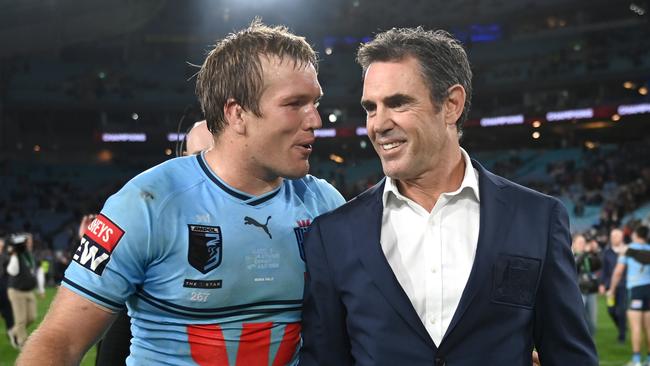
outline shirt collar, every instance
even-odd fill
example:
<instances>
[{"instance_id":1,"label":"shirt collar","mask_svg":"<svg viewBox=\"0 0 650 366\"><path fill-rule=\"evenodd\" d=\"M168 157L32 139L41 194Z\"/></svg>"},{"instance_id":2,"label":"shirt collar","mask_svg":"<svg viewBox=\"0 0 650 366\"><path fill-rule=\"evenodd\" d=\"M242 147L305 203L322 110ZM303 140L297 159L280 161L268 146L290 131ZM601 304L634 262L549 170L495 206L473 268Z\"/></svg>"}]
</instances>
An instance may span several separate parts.
<instances>
[{"instance_id":1,"label":"shirt collar","mask_svg":"<svg viewBox=\"0 0 650 366\"><path fill-rule=\"evenodd\" d=\"M469 156L467 152L461 147L461 154L465 162L465 170L463 179L458 189L452 192L445 192L444 194L451 196L458 194L468 188L472 193L477 202L480 202L478 179L478 173L476 169L474 169ZM386 177L382 200L384 208L386 207L389 195L392 195L396 198L403 201L410 201L410 199L401 194L399 191L395 180L389 177Z\"/></svg>"}]
</instances>

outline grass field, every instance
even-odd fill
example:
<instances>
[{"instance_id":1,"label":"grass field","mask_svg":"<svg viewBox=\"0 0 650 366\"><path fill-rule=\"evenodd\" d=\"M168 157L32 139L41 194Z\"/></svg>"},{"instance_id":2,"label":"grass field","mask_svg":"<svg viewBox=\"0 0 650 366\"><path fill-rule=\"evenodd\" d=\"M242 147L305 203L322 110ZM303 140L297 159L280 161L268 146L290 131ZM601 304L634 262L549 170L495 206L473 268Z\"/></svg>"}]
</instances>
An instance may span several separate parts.
<instances>
[{"instance_id":1,"label":"grass field","mask_svg":"<svg viewBox=\"0 0 650 366\"><path fill-rule=\"evenodd\" d=\"M4 321L3 322L0 317L0 366L7 366L14 365L15 360L17 357L18 353L9 343L8 337L6 336L7 332ZM33 331L42 320L45 313L56 291L54 288L47 288L45 299L41 299L37 296L38 306L38 315L35 324L29 327L29 332ZM81 363L82 366L93 366L95 363L95 349L93 347L84 358Z\"/></svg>"},{"instance_id":2,"label":"grass field","mask_svg":"<svg viewBox=\"0 0 650 366\"><path fill-rule=\"evenodd\" d=\"M600 364L604 366L617 366L625 364L630 358L630 348L629 343L621 345L616 340L616 331L613 323L608 316L605 309L604 299L599 298L598 327L596 338L596 343L600 359ZM6 330L3 322L0 322L0 366L6 366L13 365L18 352L9 345L6 335ZM39 299L38 310L39 316L36 323L40 323L45 312L51 301L55 291L54 289L48 289L44 300ZM94 347L85 357L81 364L84 366L90 366L94 365L95 353ZM36 328L33 324L30 330Z\"/></svg>"}]
</instances>

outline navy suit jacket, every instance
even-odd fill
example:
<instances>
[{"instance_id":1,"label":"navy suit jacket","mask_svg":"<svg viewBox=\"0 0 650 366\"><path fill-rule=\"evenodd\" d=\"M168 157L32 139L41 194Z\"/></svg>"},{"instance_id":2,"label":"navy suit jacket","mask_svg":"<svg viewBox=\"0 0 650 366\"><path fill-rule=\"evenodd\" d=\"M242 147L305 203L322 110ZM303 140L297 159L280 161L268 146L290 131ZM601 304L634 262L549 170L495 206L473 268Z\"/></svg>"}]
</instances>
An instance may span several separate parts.
<instances>
[{"instance_id":1,"label":"navy suit jacket","mask_svg":"<svg viewBox=\"0 0 650 366\"><path fill-rule=\"evenodd\" d=\"M307 271L303 315L303 345L300 357L300 365L339 366L353 365L464 366L490 365L501 366L530 366L533 347L537 348L543 366L598 366L596 351L585 322L584 309L577 283L575 264L570 247L567 211L558 200L518 185L491 173L472 161L479 174L480 208L480 225L476 256L469 278L454 316L440 344L434 344L383 254L380 241L383 206L382 201L383 181L346 204L314 221L304 243Z\"/></svg>"}]
</instances>

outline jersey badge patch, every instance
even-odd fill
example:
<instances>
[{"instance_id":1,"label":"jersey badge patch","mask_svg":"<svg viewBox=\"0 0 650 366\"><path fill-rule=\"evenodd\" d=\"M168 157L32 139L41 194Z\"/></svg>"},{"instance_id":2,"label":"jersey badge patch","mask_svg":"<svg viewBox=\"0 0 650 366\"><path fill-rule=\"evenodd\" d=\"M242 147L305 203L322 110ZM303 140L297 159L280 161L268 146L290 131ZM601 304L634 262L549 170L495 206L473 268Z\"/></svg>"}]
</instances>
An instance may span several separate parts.
<instances>
[{"instance_id":1,"label":"jersey badge patch","mask_svg":"<svg viewBox=\"0 0 650 366\"><path fill-rule=\"evenodd\" d=\"M209 226L188 224L189 239L188 240L188 262L192 267L205 274L218 267L222 261L222 251L223 249L221 228L218 226Z\"/></svg>"},{"instance_id":2,"label":"jersey badge patch","mask_svg":"<svg viewBox=\"0 0 650 366\"><path fill-rule=\"evenodd\" d=\"M308 218L304 220L297 220L298 227L294 227L294 233L296 238L301 259L305 262L304 247L303 243L304 239L304 236L308 229L311 222Z\"/></svg>"},{"instance_id":3,"label":"jersey badge patch","mask_svg":"<svg viewBox=\"0 0 650 366\"><path fill-rule=\"evenodd\" d=\"M85 230L79 246L73 256L73 260L85 268L90 270L98 275L102 275L104 269L108 263L112 252L121 239L125 232L119 226L100 213Z\"/></svg>"}]
</instances>

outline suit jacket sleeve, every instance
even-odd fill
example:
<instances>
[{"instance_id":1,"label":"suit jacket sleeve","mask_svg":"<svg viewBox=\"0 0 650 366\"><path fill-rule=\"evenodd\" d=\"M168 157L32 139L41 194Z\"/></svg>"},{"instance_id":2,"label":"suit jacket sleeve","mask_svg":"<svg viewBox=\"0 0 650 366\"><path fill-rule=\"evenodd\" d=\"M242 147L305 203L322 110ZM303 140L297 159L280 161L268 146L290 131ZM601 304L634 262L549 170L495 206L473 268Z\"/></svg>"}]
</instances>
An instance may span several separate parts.
<instances>
[{"instance_id":1,"label":"suit jacket sleeve","mask_svg":"<svg viewBox=\"0 0 650 366\"><path fill-rule=\"evenodd\" d=\"M325 243L321 234L321 227L318 218L311 226L304 243L307 272L305 280L305 287L302 318L302 330L303 344L300 355L300 365L311 366L337 366L354 365L353 359L350 354L350 345L345 323L346 313L333 279L328 254L325 250Z\"/></svg>"},{"instance_id":2,"label":"suit jacket sleeve","mask_svg":"<svg viewBox=\"0 0 650 366\"><path fill-rule=\"evenodd\" d=\"M573 256L570 247L570 235L568 227L568 214L560 202L556 201L551 213L546 257L536 300L535 311L534 338L535 346L539 352L541 365L548 366L585 365L598 365L596 350L586 324L583 304L577 284L577 278Z\"/></svg>"}]
</instances>

